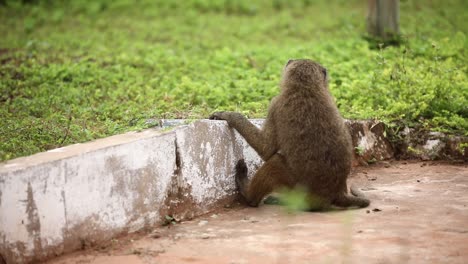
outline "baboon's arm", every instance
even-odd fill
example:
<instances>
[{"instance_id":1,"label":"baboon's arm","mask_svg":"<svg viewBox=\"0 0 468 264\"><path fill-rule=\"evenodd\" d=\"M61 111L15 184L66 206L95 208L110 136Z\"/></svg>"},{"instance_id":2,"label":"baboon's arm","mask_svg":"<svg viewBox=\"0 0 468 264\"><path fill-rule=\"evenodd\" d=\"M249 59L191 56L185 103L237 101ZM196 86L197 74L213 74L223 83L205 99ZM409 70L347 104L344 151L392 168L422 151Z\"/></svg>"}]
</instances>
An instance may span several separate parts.
<instances>
[{"instance_id":1,"label":"baboon's arm","mask_svg":"<svg viewBox=\"0 0 468 264\"><path fill-rule=\"evenodd\" d=\"M237 130L246 140L249 144L261 157L265 161L267 160L278 151L277 145L272 122L267 118L264 125L262 129L258 128L249 121L246 117L239 113L235 112L216 112L211 115L210 119L226 120L230 126Z\"/></svg>"}]
</instances>

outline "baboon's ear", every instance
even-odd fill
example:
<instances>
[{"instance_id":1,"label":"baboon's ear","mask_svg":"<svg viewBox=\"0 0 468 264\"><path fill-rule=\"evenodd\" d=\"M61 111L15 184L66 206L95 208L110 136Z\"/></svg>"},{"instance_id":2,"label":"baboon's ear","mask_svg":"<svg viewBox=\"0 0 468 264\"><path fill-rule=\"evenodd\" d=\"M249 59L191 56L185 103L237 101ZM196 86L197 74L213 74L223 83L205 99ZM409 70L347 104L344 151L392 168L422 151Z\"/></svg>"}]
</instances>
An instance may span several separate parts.
<instances>
[{"instance_id":1,"label":"baboon's ear","mask_svg":"<svg viewBox=\"0 0 468 264\"><path fill-rule=\"evenodd\" d=\"M328 73L326 68L322 68L322 72L325 80L329 79L328 78Z\"/></svg>"}]
</instances>

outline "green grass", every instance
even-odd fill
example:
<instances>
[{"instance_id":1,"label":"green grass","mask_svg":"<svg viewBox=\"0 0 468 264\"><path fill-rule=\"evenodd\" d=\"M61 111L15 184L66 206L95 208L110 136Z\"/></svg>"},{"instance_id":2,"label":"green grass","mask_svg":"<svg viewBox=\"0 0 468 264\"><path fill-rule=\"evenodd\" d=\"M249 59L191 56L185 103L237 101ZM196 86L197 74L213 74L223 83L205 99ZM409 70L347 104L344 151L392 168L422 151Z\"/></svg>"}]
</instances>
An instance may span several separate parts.
<instances>
[{"instance_id":1,"label":"green grass","mask_svg":"<svg viewBox=\"0 0 468 264\"><path fill-rule=\"evenodd\" d=\"M331 1L242 0L134 1L125 0L111 1L34 1L29 5L7 0L0 8L0 161L57 147L151 126L150 118L206 118L211 112L219 109L240 111L251 117L264 117L271 98L277 94L282 67L289 58L310 58L320 62L331 72L330 88L343 115L348 118L378 118L390 124L396 121L408 125L466 135L468 130L467 28L468 6L465 0L400 1L402 45L376 48L364 38L365 30L366 1Z\"/></svg>"}]
</instances>

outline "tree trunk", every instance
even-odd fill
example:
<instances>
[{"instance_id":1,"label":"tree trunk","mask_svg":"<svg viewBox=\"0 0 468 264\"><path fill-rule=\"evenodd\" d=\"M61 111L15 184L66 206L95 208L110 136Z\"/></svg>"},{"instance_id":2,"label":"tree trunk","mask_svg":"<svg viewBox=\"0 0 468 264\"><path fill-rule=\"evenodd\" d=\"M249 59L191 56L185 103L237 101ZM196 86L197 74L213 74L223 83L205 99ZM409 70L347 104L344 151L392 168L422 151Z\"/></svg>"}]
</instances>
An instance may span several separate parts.
<instances>
[{"instance_id":1,"label":"tree trunk","mask_svg":"<svg viewBox=\"0 0 468 264\"><path fill-rule=\"evenodd\" d=\"M390 40L395 39L395 37L399 35L399 0L368 0L368 6L367 29L369 34L374 37L384 40Z\"/></svg>"}]
</instances>

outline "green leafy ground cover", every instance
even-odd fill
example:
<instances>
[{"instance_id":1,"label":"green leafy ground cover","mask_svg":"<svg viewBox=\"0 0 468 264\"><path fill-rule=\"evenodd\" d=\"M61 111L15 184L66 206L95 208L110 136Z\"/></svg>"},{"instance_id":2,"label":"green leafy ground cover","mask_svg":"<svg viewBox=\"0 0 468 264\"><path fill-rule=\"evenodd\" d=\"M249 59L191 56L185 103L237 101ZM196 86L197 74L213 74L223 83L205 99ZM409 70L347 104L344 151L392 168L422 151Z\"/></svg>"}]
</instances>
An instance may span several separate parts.
<instances>
[{"instance_id":1,"label":"green leafy ground cover","mask_svg":"<svg viewBox=\"0 0 468 264\"><path fill-rule=\"evenodd\" d=\"M148 119L169 118L204 118L217 109L241 111L251 117L264 117L271 98L278 93L278 83L283 65L290 58L310 58L318 61L328 68L331 76L330 87L345 118L372 118L435 130L467 135L468 127L467 31L468 5L464 0L400 1L402 45L377 48L363 37L365 32L366 1L331 0L327 1L243 0L133 1L128 0L106 1L34 1L26 5L16 1L1 0L0 12L0 161L61 146L152 126Z\"/></svg>"}]
</instances>

